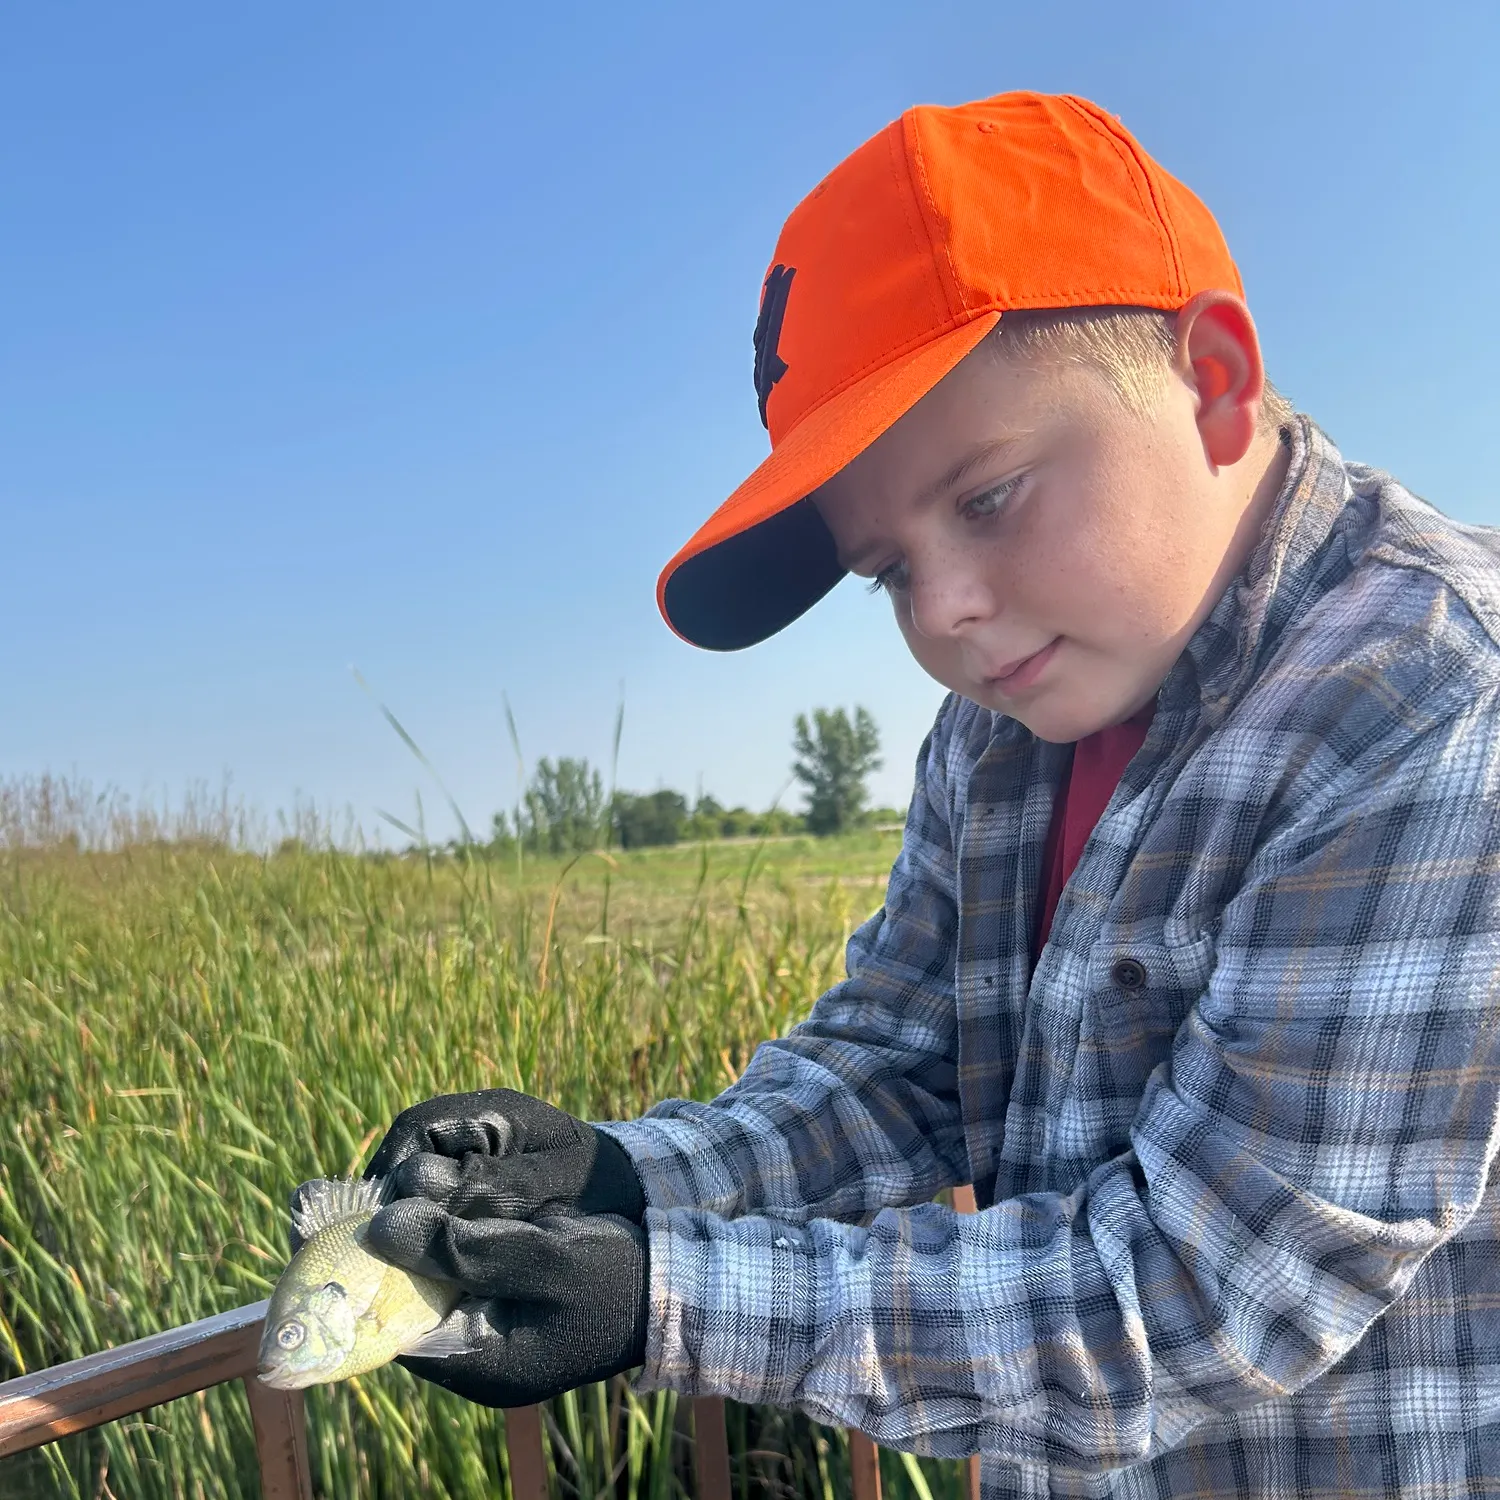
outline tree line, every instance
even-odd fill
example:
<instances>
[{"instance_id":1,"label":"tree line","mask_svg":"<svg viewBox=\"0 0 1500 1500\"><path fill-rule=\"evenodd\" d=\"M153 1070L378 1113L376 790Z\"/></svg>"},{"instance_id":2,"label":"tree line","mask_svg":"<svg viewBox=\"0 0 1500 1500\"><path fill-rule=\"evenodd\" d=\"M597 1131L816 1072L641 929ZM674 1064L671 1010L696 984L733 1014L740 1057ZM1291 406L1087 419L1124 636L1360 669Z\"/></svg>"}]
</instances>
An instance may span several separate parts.
<instances>
[{"instance_id":1,"label":"tree line","mask_svg":"<svg viewBox=\"0 0 1500 1500\"><path fill-rule=\"evenodd\" d=\"M602 773L585 758L540 759L514 811L494 814L488 846L497 853L520 844L527 851L560 855L611 845L628 849L721 838L782 836L804 832L823 837L875 822L900 822L904 815L897 809L869 809L867 783L870 773L882 766L878 728L866 708L856 707L852 716L841 708L797 715L793 727L791 776L801 785L804 806L798 811L776 807L756 812L742 806L726 807L712 796L701 794L692 801L676 789L606 794Z\"/></svg>"}]
</instances>

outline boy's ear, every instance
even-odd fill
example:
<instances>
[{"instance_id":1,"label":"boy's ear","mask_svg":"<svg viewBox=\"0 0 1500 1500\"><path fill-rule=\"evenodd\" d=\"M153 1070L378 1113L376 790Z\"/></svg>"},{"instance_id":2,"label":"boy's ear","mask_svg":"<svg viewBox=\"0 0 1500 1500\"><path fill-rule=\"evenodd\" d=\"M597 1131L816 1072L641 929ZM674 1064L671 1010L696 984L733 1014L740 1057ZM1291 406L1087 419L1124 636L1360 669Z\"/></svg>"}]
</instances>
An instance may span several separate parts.
<instances>
[{"instance_id":1,"label":"boy's ear","mask_svg":"<svg viewBox=\"0 0 1500 1500\"><path fill-rule=\"evenodd\" d=\"M1259 342L1249 310L1241 299L1226 291L1202 291L1177 313L1175 368L1197 399L1196 421L1207 458L1216 468L1233 464L1247 455L1256 435L1265 380Z\"/></svg>"}]
</instances>

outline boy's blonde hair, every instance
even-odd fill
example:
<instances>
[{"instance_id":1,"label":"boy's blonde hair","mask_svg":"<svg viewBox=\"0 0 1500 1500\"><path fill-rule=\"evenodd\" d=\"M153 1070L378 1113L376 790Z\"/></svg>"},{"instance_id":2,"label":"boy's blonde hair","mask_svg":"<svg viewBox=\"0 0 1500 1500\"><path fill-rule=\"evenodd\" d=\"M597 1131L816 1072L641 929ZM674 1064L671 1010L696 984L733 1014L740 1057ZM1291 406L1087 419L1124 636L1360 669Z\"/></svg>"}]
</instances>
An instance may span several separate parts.
<instances>
[{"instance_id":1,"label":"boy's blonde hair","mask_svg":"<svg viewBox=\"0 0 1500 1500\"><path fill-rule=\"evenodd\" d=\"M1101 369L1129 410L1144 414L1151 409L1175 350L1175 315L1149 308L1104 306L1075 309L1007 311L991 337L997 350L1007 357L1021 360L1056 359ZM1263 431L1273 431L1290 421L1295 412L1291 404L1267 379L1260 404L1259 425Z\"/></svg>"}]
</instances>

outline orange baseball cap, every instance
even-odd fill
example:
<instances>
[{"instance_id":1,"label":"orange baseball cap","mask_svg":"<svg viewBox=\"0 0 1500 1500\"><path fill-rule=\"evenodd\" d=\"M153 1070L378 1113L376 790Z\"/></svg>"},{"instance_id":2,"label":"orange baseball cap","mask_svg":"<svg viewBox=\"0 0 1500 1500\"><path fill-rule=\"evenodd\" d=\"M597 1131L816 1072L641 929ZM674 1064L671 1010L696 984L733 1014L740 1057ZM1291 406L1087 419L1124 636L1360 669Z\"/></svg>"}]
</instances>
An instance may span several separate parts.
<instances>
[{"instance_id":1,"label":"orange baseball cap","mask_svg":"<svg viewBox=\"0 0 1500 1500\"><path fill-rule=\"evenodd\" d=\"M831 537L807 497L876 439L962 360L1011 310L1124 305L1176 310L1204 289L1243 290L1218 224L1198 198L1151 159L1116 119L1083 98L1016 92L953 108L919 106L908 111L846 158L797 206L784 226L763 289L754 340L756 392L773 451L667 564L658 581L658 607L678 636L709 649L732 650L764 640L805 612L843 577Z\"/></svg>"}]
</instances>

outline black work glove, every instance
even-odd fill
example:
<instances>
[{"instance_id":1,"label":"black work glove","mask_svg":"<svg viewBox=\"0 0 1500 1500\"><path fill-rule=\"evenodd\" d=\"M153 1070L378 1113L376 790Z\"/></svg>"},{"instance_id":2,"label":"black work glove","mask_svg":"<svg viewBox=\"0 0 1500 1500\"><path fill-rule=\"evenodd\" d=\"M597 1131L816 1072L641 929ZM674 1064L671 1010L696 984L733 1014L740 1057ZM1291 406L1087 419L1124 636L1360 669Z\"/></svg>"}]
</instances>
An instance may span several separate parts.
<instances>
[{"instance_id":1,"label":"black work glove","mask_svg":"<svg viewBox=\"0 0 1500 1500\"><path fill-rule=\"evenodd\" d=\"M376 1255L413 1272L459 1284L467 1294L441 1328L464 1351L437 1358L404 1355L398 1361L413 1373L470 1400L489 1406L512 1407L541 1402L584 1383L599 1381L643 1363L645 1356L649 1287L647 1239L641 1228L615 1215L545 1217L533 1222L497 1218L468 1219L448 1213L423 1197L411 1197L387 1205L370 1221L367 1244Z\"/></svg>"},{"instance_id":2,"label":"black work glove","mask_svg":"<svg viewBox=\"0 0 1500 1500\"><path fill-rule=\"evenodd\" d=\"M614 1214L640 1225L646 1205L639 1179L627 1153L608 1135L541 1100L511 1090L498 1089L435 1097L400 1112L365 1170L365 1177L394 1175L393 1191L400 1197L423 1197L464 1218L530 1219L557 1214Z\"/></svg>"}]
</instances>

